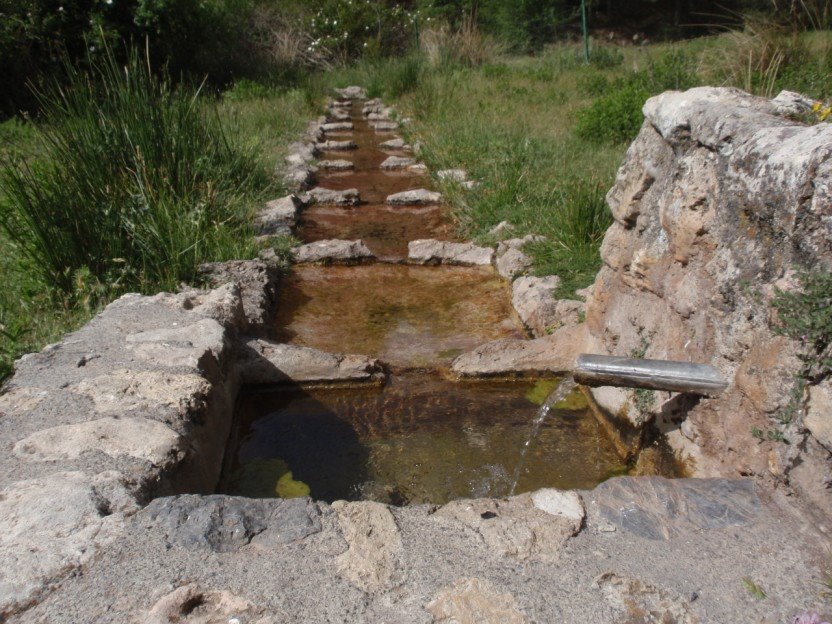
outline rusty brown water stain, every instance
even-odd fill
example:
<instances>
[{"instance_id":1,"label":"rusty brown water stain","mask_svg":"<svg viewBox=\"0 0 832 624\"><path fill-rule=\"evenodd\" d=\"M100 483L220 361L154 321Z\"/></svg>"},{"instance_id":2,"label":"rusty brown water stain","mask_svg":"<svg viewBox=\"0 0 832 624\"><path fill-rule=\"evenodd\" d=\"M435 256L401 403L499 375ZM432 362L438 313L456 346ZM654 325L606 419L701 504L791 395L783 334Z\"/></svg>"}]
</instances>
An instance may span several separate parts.
<instances>
[{"instance_id":1,"label":"rusty brown water stain","mask_svg":"<svg viewBox=\"0 0 832 624\"><path fill-rule=\"evenodd\" d=\"M240 399L231 450L221 491L231 494L265 497L311 494L317 500L374 500L391 504L442 503L461 497L501 497L507 494L513 472L541 396L545 397L545 382L451 382L435 376L410 374L391 378L383 388L335 389L288 389L248 394ZM592 488L607 477L627 470L586 406L574 397L555 407L528 456L517 492L532 491L543 487Z\"/></svg>"},{"instance_id":2,"label":"rusty brown water stain","mask_svg":"<svg viewBox=\"0 0 832 624\"><path fill-rule=\"evenodd\" d=\"M495 339L524 336L510 305L508 286L490 268L430 267L385 264L352 267L299 266L284 280L276 323L276 333L279 340L332 352L365 354L377 357L395 366L408 367L434 367L447 364L458 354Z\"/></svg>"}]
</instances>

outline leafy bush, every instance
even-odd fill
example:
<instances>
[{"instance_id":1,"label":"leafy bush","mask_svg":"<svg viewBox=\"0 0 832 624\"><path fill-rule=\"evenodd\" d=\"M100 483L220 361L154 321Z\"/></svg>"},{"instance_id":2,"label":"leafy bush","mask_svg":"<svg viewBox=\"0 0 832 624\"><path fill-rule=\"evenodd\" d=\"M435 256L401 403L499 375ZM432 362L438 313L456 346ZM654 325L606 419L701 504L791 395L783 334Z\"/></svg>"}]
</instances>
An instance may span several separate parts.
<instances>
[{"instance_id":1,"label":"leafy bush","mask_svg":"<svg viewBox=\"0 0 832 624\"><path fill-rule=\"evenodd\" d=\"M610 46L595 46L591 49L590 56L590 65L599 69L610 69L618 67L623 63L624 58L623 54L618 48Z\"/></svg>"},{"instance_id":2,"label":"leafy bush","mask_svg":"<svg viewBox=\"0 0 832 624\"><path fill-rule=\"evenodd\" d=\"M638 84L628 82L618 86L578 113L576 132L579 137L595 142L625 142L633 139L637 134L643 122L642 107L645 101L650 95L650 91Z\"/></svg>"},{"instance_id":3,"label":"leafy bush","mask_svg":"<svg viewBox=\"0 0 832 624\"><path fill-rule=\"evenodd\" d=\"M40 100L48 122L39 128L43 156L33 163L9 163L0 171L0 225L45 284L79 298L100 287L106 294L126 289L173 288L192 277L201 261L225 259L250 252L246 242L247 205L267 186L268 177L257 165L252 153L239 147L197 95L184 89L173 89L167 79L155 77L134 51L126 67L121 67L110 54L91 62L90 74L67 65L69 89L54 85Z\"/></svg>"},{"instance_id":4,"label":"leafy bush","mask_svg":"<svg viewBox=\"0 0 832 624\"><path fill-rule=\"evenodd\" d=\"M595 71L582 73L579 77L577 87L585 95L595 97L602 95L608 91L610 83L605 74Z\"/></svg>"},{"instance_id":5,"label":"leafy bush","mask_svg":"<svg viewBox=\"0 0 832 624\"><path fill-rule=\"evenodd\" d=\"M578 113L576 132L579 137L596 142L624 142L632 140L637 134L643 122L642 108L645 101L651 96L667 90L683 90L693 86L698 82L691 58L680 50L672 49L651 62L645 70L631 73L614 81L608 90L589 106Z\"/></svg>"}]
</instances>

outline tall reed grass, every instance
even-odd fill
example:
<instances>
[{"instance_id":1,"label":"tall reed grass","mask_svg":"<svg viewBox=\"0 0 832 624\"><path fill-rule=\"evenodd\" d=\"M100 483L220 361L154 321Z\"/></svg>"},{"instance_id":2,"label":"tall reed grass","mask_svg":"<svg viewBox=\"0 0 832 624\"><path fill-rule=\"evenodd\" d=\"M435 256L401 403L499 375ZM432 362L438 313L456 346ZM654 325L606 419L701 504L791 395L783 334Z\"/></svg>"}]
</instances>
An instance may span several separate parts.
<instances>
[{"instance_id":1,"label":"tall reed grass","mask_svg":"<svg viewBox=\"0 0 832 624\"><path fill-rule=\"evenodd\" d=\"M131 289L147 290L176 287L180 281L192 279L200 262L241 256L252 252L247 231L248 209L270 182L266 173L258 164L252 149L241 147L195 89L174 88L166 78L155 76L135 50L123 67L109 53L85 73L67 64L68 80L39 94L46 122L38 126L41 157L34 163L15 161L4 163L0 175L0 226L45 285L67 295L77 295L92 284L106 294Z\"/></svg>"}]
</instances>

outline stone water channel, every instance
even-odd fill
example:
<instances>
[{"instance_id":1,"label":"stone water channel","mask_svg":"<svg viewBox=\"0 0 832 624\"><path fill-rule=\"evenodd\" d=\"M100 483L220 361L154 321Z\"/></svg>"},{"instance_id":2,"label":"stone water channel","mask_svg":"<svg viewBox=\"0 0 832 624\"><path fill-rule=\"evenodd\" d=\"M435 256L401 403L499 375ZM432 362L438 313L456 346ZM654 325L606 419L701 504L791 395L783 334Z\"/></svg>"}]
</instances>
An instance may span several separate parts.
<instances>
[{"instance_id":1,"label":"stone water channel","mask_svg":"<svg viewBox=\"0 0 832 624\"><path fill-rule=\"evenodd\" d=\"M383 383L366 388L260 388L246 390L239 401L220 492L257 497L310 495L317 500L373 500L391 504L445 503L453 499L508 495L517 472L517 493L548 487L590 488L613 475L626 473L629 467L578 390L560 403L531 441L530 456L519 473L519 462L537 411L559 381L552 379L463 382L450 378L449 367L454 358L492 340L526 338L526 331L512 306L510 281L495 273L489 249L472 247L471 260L413 255L412 250L456 241L447 207L433 190L424 166L413 158L412 149L388 129L399 124L389 118L383 103L355 100L346 106L334 103L324 124L315 185L307 194L312 203L301 211L295 235L307 244L297 254L342 248L347 240L352 249L364 249L361 258L310 254L316 262L297 264L282 282L274 329L277 341L337 353L362 353L383 361L390 375Z\"/></svg>"},{"instance_id":2,"label":"stone water channel","mask_svg":"<svg viewBox=\"0 0 832 624\"><path fill-rule=\"evenodd\" d=\"M448 222L444 207L389 209L367 190L364 203L345 210L310 202L328 194L309 190L267 204L256 220L262 235L289 231L299 217L301 237L361 236L365 244L313 242L297 249L295 271L278 293L279 271L270 258L204 265L205 287L170 293L123 295L80 329L16 362L14 374L0 394L0 623L276 624L289 622L506 623L780 623L830 621L821 583L828 568L828 518L805 514L791 491L721 465L687 478L624 476L606 478L603 456L620 465L614 453L590 448L605 440L576 398L556 407L551 428L526 457L530 469L516 496L493 494L502 481L493 466L513 467L538 405L582 351L605 352L586 332L615 341L622 326L656 313L653 329L674 316L654 300L597 323L599 297L655 297L639 280L616 286L610 253L638 247L614 244L587 302L587 320L549 331L544 308L562 319L576 311L576 302L552 302L557 279L518 277L511 286L511 305L535 338L523 337L508 304L508 288L489 273L492 259L501 274L523 254L504 240L503 250L436 242L403 245L414 236L442 237ZM645 108L649 120L621 170L616 187L641 190L647 165L657 186L702 182L686 164L677 170L672 161L691 148L732 171L737 146L757 145L752 156L738 152L744 165L792 162L770 152L784 141L753 141L776 127L792 134L790 154L832 141L832 127L807 127L772 116L770 102L728 90L708 89L655 98ZM719 425L742 414L742 402L696 399L708 417L699 420L699 442L744 443ZM292 181L308 184L315 167L315 143L327 141L317 121L286 159ZM311 311L320 295L363 302L322 322ZM610 205L656 216L661 201L614 192ZM642 230L625 222L612 227L607 238L658 236L659 228ZM730 398L746 386L766 386L725 370ZM359 298L345 297L361 283L362 272L382 271ZM669 136L664 160L647 157L662 130ZM422 275L433 276L408 291L382 288ZM388 217L357 225L369 205ZM341 354L354 332L364 354ZM318 184L348 184L347 177L329 178L321 167ZM637 325L623 349L642 343L643 326ZM829 176L797 159L800 175ZM332 117L355 117L359 133L366 130L355 108ZM669 440L687 425L665 420ZM422 292L421 298L396 300L392 292ZM333 263L344 258L363 261L353 267ZM329 256L331 267L304 262ZM421 219L398 219L412 209ZM674 191L660 197L698 196ZM677 288L697 292L683 279ZM447 460L462 457L465 470Z\"/></svg>"}]
</instances>

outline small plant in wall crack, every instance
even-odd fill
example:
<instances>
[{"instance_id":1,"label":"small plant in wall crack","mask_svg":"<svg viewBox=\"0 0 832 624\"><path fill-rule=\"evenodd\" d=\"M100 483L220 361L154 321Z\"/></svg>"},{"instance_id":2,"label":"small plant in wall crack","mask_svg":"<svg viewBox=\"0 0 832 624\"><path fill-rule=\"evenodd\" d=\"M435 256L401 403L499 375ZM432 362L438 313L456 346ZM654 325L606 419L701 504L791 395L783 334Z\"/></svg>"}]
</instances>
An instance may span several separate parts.
<instances>
[{"instance_id":1,"label":"small plant in wall crack","mask_svg":"<svg viewBox=\"0 0 832 624\"><path fill-rule=\"evenodd\" d=\"M832 373L832 281L832 272L824 270L804 271L797 272L797 277L801 285L800 289L785 291L776 288L772 306L777 311L778 323L774 328L774 332L796 341L801 345L801 352L798 356L802 363L801 369L795 376L788 403L777 415L777 420L784 426L790 424L804 407L806 384L817 383Z\"/></svg>"},{"instance_id":2,"label":"small plant in wall crack","mask_svg":"<svg viewBox=\"0 0 832 624\"><path fill-rule=\"evenodd\" d=\"M633 402L638 413L636 420L637 424L642 424L650 417L653 407L655 399L655 391L650 389L642 388L638 388L633 391ZM641 342L639 346L631 350L630 357L637 359L643 359L650 345L649 341L645 336L641 336Z\"/></svg>"}]
</instances>

